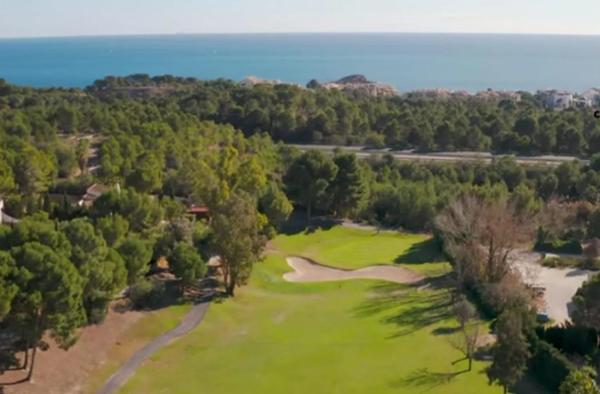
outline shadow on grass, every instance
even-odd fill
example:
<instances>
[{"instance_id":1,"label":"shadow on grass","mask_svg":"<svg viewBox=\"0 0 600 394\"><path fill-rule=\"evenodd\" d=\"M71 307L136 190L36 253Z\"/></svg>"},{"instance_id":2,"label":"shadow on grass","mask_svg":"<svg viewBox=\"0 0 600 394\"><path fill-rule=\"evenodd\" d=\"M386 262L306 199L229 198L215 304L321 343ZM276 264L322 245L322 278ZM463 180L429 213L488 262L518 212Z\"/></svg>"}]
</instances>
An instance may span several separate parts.
<instances>
[{"instance_id":1,"label":"shadow on grass","mask_svg":"<svg viewBox=\"0 0 600 394\"><path fill-rule=\"evenodd\" d=\"M281 225L279 232L286 235L293 235L301 233L309 234L319 230L328 230L342 223L342 220L326 217L313 217L312 219L308 220L304 211L297 210L290 216L286 222Z\"/></svg>"},{"instance_id":2,"label":"shadow on grass","mask_svg":"<svg viewBox=\"0 0 600 394\"><path fill-rule=\"evenodd\" d=\"M397 331L387 339L411 334L421 329L451 317L451 298L449 290L441 290L435 293L425 293L414 289L409 286L391 283L375 285L369 292L369 297L354 310L357 317L369 317L384 314L380 321L385 324L390 324L397 327Z\"/></svg>"},{"instance_id":3,"label":"shadow on grass","mask_svg":"<svg viewBox=\"0 0 600 394\"><path fill-rule=\"evenodd\" d=\"M424 241L413 244L408 250L401 255L395 258L394 263L399 264L418 264L430 262L442 262L447 260L442 251L438 241L436 239L432 238Z\"/></svg>"},{"instance_id":4,"label":"shadow on grass","mask_svg":"<svg viewBox=\"0 0 600 394\"><path fill-rule=\"evenodd\" d=\"M187 286L182 290L178 280L158 280L154 281L156 286L140 299L137 303L128 298L123 299L111 305L111 309L118 313L126 313L133 310L146 311L155 311L178 305L191 304L198 304L212 300L219 302L223 299L229 296L223 292L218 290L220 284L215 277L210 276L202 279L196 284Z\"/></svg>"},{"instance_id":5,"label":"shadow on grass","mask_svg":"<svg viewBox=\"0 0 600 394\"><path fill-rule=\"evenodd\" d=\"M398 389L404 387L422 388L424 392L449 383L455 378L461 374L468 372L468 370L465 370L457 372L433 372L426 368L421 368L412 372L404 377L390 382L389 385L391 388Z\"/></svg>"},{"instance_id":6,"label":"shadow on grass","mask_svg":"<svg viewBox=\"0 0 600 394\"><path fill-rule=\"evenodd\" d=\"M459 327L438 327L432 331L432 334L437 336L450 335L454 334L460 331L462 329Z\"/></svg>"}]
</instances>

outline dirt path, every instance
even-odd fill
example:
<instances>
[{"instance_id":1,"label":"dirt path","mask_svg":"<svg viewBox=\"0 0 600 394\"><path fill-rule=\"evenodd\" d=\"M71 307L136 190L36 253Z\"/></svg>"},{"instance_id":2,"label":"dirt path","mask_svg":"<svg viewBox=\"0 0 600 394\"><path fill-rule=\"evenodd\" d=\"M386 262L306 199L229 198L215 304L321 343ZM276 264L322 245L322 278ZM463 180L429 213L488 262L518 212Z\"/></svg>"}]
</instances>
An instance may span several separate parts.
<instances>
[{"instance_id":1,"label":"dirt path","mask_svg":"<svg viewBox=\"0 0 600 394\"><path fill-rule=\"evenodd\" d=\"M380 265L372 266L355 270L345 270L321 265L301 257L287 257L287 262L295 271L283 274L285 280L292 282L315 282L332 281L356 279L368 279L383 280L397 283L408 284L413 284L422 281L425 277L405 268L388 265Z\"/></svg>"},{"instance_id":2,"label":"dirt path","mask_svg":"<svg viewBox=\"0 0 600 394\"><path fill-rule=\"evenodd\" d=\"M210 304L210 299L194 306L191 310L185 317L179 326L165 333L153 340L131 357L107 382L97 393L100 394L111 394L116 392L133 374L138 367L155 352L168 344L175 339L189 332L199 325L203 319L207 311Z\"/></svg>"}]
</instances>

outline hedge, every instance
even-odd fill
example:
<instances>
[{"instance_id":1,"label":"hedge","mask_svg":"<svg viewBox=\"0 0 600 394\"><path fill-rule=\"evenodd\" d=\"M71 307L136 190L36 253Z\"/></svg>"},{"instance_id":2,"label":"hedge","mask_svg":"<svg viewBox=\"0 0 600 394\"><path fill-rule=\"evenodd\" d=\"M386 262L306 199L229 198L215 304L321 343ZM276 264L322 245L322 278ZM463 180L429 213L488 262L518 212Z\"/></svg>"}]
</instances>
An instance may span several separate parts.
<instances>
[{"instance_id":1,"label":"hedge","mask_svg":"<svg viewBox=\"0 0 600 394\"><path fill-rule=\"evenodd\" d=\"M551 344L558 349L568 354L577 354L583 356L593 356L598 350L598 332L596 329L577 326L569 326L565 327L552 327L548 328L540 327L536 329L536 333L540 339L545 341Z\"/></svg>"},{"instance_id":2,"label":"hedge","mask_svg":"<svg viewBox=\"0 0 600 394\"><path fill-rule=\"evenodd\" d=\"M558 393L560 385L572 370L576 368L574 364L563 354L551 344L542 340L538 340L533 346L533 355L530 361L529 370L543 386L552 392Z\"/></svg>"}]
</instances>

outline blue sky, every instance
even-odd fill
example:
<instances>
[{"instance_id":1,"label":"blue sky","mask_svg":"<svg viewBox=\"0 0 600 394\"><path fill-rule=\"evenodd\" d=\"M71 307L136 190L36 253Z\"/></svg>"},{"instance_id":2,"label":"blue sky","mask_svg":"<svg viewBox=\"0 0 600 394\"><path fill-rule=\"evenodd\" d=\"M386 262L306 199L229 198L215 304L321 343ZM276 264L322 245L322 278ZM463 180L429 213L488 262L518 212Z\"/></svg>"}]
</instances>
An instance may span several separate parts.
<instances>
[{"instance_id":1,"label":"blue sky","mask_svg":"<svg viewBox=\"0 0 600 394\"><path fill-rule=\"evenodd\" d=\"M260 32L476 32L582 34L600 34L600 0L362 0L0 0L0 37L60 36L85 35Z\"/></svg>"}]
</instances>

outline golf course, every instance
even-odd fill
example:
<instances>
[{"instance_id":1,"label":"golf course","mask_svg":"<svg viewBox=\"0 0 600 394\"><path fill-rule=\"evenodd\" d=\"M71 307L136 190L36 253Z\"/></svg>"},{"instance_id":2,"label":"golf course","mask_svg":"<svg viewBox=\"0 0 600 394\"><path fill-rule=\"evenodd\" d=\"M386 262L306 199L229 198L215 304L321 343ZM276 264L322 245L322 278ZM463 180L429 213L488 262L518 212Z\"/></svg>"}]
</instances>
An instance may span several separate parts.
<instances>
[{"instance_id":1,"label":"golf course","mask_svg":"<svg viewBox=\"0 0 600 394\"><path fill-rule=\"evenodd\" d=\"M196 329L156 353L142 365L122 389L122 393L199 393L222 394L251 393L462 393L500 393L502 388L488 385L484 370L486 363L475 360L472 371L467 371L468 364L461 352L452 347L450 339L458 324L451 313L449 291L438 278L449 271L449 263L440 260L428 236L337 227L326 230L279 236L269 245L264 261L256 265L248 286L241 288L236 297L213 302L204 320ZM365 279L305 283L287 281L283 275L294 271L286 259L291 256L300 256L326 266L349 270L382 265L394 265L411 272L424 279L411 284Z\"/></svg>"}]
</instances>

